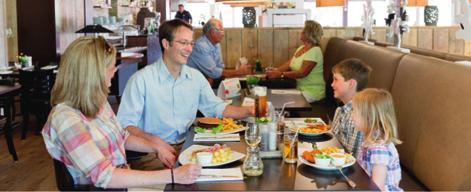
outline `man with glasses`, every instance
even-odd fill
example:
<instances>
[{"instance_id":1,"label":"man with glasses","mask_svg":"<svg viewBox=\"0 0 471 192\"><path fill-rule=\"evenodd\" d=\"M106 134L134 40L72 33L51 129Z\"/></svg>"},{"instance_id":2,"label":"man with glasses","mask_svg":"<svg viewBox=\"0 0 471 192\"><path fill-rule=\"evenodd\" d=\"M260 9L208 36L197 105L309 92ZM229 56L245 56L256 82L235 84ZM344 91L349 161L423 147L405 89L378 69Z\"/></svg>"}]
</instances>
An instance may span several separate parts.
<instances>
[{"instance_id":1,"label":"man with glasses","mask_svg":"<svg viewBox=\"0 0 471 192\"><path fill-rule=\"evenodd\" d=\"M162 163L167 167L173 167L176 162L176 155L182 144L190 127L195 119L197 110L201 111L205 116L218 117L229 117L239 119L253 115L253 108L230 106L216 96L203 75L195 69L186 66L187 60L193 49L193 27L181 19L174 19L163 23L159 29L159 41L163 54L159 60L134 74L128 82L122 97L117 116L121 126L126 128L132 134L146 139L160 146L157 155L161 162L155 161L155 154L151 154L131 163L131 167L135 169L157 169L162 167Z\"/></svg>"},{"instance_id":2,"label":"man with glasses","mask_svg":"<svg viewBox=\"0 0 471 192\"><path fill-rule=\"evenodd\" d=\"M192 53L189 58L188 62L188 66L192 67L202 72L207 78L210 83L214 86L219 86L213 82L215 82L215 80L219 80L223 77L229 77L240 76L248 74L251 72L251 65L241 65L238 69L234 70L226 69L222 59L221 52L220 43L224 37L224 31L222 27L222 21L215 19L211 19L203 26L203 35L197 40Z\"/></svg>"}]
</instances>

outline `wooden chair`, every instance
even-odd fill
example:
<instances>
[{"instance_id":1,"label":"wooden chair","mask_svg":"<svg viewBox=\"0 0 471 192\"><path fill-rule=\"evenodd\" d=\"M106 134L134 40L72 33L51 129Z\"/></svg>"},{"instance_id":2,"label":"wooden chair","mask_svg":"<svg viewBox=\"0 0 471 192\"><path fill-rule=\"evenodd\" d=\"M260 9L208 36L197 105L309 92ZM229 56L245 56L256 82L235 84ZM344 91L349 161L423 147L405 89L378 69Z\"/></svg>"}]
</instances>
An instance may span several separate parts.
<instances>
[{"instance_id":1,"label":"wooden chair","mask_svg":"<svg viewBox=\"0 0 471 192\"><path fill-rule=\"evenodd\" d=\"M23 140L26 136L29 120L29 114L34 113L37 119L36 134L40 134L39 133L42 128L42 125L46 122L47 116L51 109L50 100L50 93L52 89L55 79L55 75L52 70L19 70L19 81L22 87L21 92L21 110L23 117L23 123L22 138Z\"/></svg>"},{"instance_id":2,"label":"wooden chair","mask_svg":"<svg viewBox=\"0 0 471 192\"><path fill-rule=\"evenodd\" d=\"M107 189L96 187L93 185L89 185L75 184L73 179L68 170L65 164L60 161L53 159L54 168L55 170L56 180L56 184L59 190L62 191L127 191L127 189L119 188L111 188Z\"/></svg>"}]
</instances>

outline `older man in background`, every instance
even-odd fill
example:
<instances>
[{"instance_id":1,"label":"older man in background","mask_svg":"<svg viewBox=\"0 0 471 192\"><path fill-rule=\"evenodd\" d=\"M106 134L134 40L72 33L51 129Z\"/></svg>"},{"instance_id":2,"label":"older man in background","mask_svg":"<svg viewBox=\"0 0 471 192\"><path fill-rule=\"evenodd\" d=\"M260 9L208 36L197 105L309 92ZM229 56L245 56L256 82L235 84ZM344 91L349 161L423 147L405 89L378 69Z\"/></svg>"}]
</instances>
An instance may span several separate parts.
<instances>
[{"instance_id":1,"label":"older man in background","mask_svg":"<svg viewBox=\"0 0 471 192\"><path fill-rule=\"evenodd\" d=\"M192 52L188 60L188 66L196 69L202 72L207 78L210 84L214 85L214 80L224 78L245 75L251 73L251 66L245 64L234 70L226 69L221 54L221 50L220 43L224 37L224 32L221 21L216 19L211 19L203 26L203 34L196 42Z\"/></svg>"}]
</instances>

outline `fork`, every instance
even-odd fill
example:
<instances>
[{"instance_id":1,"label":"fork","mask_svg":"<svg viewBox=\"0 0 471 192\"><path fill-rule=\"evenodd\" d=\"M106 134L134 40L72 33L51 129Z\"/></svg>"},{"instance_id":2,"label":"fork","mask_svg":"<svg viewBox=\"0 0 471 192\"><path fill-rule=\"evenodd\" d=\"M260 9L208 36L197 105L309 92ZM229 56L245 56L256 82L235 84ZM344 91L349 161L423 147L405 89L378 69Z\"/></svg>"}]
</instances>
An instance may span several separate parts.
<instances>
[{"instance_id":1,"label":"fork","mask_svg":"<svg viewBox=\"0 0 471 192\"><path fill-rule=\"evenodd\" d=\"M342 166L336 166L336 167L344 178L345 178L349 186L353 189L357 188L356 187L356 183L345 175L342 170Z\"/></svg>"}]
</instances>

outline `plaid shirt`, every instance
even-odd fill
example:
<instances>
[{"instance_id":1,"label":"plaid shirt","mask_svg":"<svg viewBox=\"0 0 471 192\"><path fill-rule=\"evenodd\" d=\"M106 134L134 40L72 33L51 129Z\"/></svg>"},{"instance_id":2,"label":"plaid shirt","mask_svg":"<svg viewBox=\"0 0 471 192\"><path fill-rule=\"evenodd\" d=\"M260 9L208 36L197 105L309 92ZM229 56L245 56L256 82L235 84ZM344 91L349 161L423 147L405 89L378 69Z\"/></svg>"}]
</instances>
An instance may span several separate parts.
<instances>
[{"instance_id":1,"label":"plaid shirt","mask_svg":"<svg viewBox=\"0 0 471 192\"><path fill-rule=\"evenodd\" d=\"M352 105L351 101L343 106L337 108L334 117L332 124L332 130L336 137L346 150L350 153L355 157L359 156L358 155L359 149L361 144L363 140L363 133L356 130L351 117L352 113Z\"/></svg>"},{"instance_id":2,"label":"plaid shirt","mask_svg":"<svg viewBox=\"0 0 471 192\"><path fill-rule=\"evenodd\" d=\"M59 104L54 107L50 114L42 132L45 144L48 151L52 157L64 163L67 167L69 172L73 178L75 184L89 184L93 183L95 186L105 188L110 180L113 172L116 166L126 163L124 144L126 139L129 134L126 130L121 128L117 119L109 104L106 103L95 119L89 119L82 114L79 110L72 108L64 104Z\"/></svg>"},{"instance_id":3,"label":"plaid shirt","mask_svg":"<svg viewBox=\"0 0 471 192\"><path fill-rule=\"evenodd\" d=\"M387 144L380 144L364 146L361 147L358 162L365 171L371 178L372 170L374 165L383 165L387 167L387 171L385 183L384 190L389 191L404 191L399 187L399 183L401 179L401 170L398 152L397 151L393 143Z\"/></svg>"}]
</instances>

